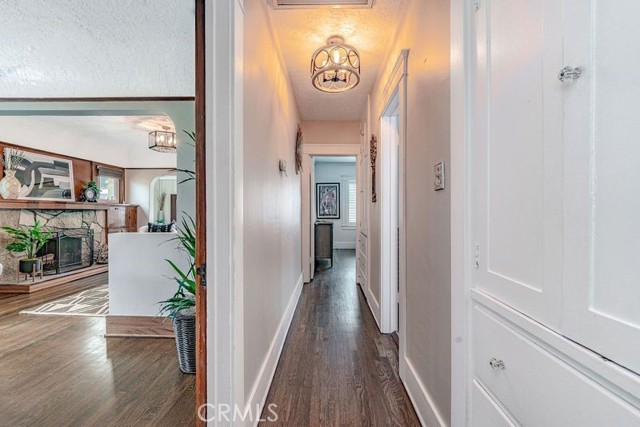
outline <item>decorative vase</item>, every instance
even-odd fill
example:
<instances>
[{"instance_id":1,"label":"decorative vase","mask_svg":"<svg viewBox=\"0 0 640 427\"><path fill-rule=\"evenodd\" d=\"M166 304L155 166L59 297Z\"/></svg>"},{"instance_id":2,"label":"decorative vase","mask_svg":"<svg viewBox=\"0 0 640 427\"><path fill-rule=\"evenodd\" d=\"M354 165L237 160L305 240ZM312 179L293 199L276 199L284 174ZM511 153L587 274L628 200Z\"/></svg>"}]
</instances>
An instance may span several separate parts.
<instances>
[{"instance_id":1,"label":"decorative vase","mask_svg":"<svg viewBox=\"0 0 640 427\"><path fill-rule=\"evenodd\" d=\"M157 219L157 223L160 224L164 224L165 218L164 210L160 210L158 213Z\"/></svg>"},{"instance_id":2,"label":"decorative vase","mask_svg":"<svg viewBox=\"0 0 640 427\"><path fill-rule=\"evenodd\" d=\"M19 196L21 186L19 180L15 176L16 171L10 170L5 170L5 175L0 182L0 195L5 199L17 199Z\"/></svg>"}]
</instances>

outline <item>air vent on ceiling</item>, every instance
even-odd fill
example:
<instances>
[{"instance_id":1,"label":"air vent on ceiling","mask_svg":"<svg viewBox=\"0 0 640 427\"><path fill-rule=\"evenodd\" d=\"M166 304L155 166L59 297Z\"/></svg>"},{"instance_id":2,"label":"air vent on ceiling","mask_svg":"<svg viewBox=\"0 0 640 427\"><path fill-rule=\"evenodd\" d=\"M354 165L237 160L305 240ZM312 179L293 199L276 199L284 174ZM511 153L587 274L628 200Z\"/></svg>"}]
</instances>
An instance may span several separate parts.
<instances>
[{"instance_id":1,"label":"air vent on ceiling","mask_svg":"<svg viewBox=\"0 0 640 427\"><path fill-rule=\"evenodd\" d=\"M309 8L371 8L373 4L374 0L269 0L274 9L286 9Z\"/></svg>"}]
</instances>

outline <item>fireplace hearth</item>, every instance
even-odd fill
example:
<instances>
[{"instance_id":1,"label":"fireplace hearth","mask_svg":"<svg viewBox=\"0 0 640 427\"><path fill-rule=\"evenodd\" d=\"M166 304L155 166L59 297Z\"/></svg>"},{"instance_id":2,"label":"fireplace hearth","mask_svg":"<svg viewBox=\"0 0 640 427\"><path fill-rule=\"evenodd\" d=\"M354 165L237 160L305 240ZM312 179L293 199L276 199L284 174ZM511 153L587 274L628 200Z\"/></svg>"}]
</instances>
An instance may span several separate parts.
<instances>
[{"instance_id":1,"label":"fireplace hearth","mask_svg":"<svg viewBox=\"0 0 640 427\"><path fill-rule=\"evenodd\" d=\"M44 275L52 275L64 273L92 266L94 261L94 231L91 229L81 228L79 229L68 229L54 233L52 237L44 246L39 253L43 260Z\"/></svg>"}]
</instances>

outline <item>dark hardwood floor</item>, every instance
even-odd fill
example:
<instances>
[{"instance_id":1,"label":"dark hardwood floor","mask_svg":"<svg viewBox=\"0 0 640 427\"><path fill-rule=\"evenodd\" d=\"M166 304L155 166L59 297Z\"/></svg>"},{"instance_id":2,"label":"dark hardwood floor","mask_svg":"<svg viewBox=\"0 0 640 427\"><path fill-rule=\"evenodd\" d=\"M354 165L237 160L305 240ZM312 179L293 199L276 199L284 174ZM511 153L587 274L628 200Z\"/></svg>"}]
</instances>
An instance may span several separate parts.
<instances>
[{"instance_id":1,"label":"dark hardwood floor","mask_svg":"<svg viewBox=\"0 0 640 427\"><path fill-rule=\"evenodd\" d=\"M131 426L178 427L195 425L195 408L194 377L179 372L174 339L120 338L104 338L105 318L84 317L19 315L21 310L91 287L107 283L108 277L104 274L29 295L0 295L0 426L84 427Z\"/></svg>"},{"instance_id":2,"label":"dark hardwood floor","mask_svg":"<svg viewBox=\"0 0 640 427\"><path fill-rule=\"evenodd\" d=\"M267 405L276 404L277 422L262 421L260 425L266 427L278 426L293 427L364 426L368 427L421 426L398 375L398 349L392 337L380 333L364 298L355 282L355 251L338 250L335 256L335 267L317 273L313 282L305 284L267 400L262 418L273 417Z\"/></svg>"}]
</instances>

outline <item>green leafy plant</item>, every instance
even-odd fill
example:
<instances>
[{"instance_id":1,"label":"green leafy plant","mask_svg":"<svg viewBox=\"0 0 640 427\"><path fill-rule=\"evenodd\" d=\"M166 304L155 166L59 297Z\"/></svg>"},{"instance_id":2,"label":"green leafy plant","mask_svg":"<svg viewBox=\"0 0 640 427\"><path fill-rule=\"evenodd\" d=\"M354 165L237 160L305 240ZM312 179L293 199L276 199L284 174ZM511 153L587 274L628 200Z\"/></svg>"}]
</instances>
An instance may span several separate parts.
<instances>
[{"instance_id":1,"label":"green leafy plant","mask_svg":"<svg viewBox=\"0 0 640 427\"><path fill-rule=\"evenodd\" d=\"M97 191L99 190L98 187L97 183L94 181L91 181L84 183L84 188L92 188L96 190Z\"/></svg>"},{"instance_id":2,"label":"green leafy plant","mask_svg":"<svg viewBox=\"0 0 640 427\"><path fill-rule=\"evenodd\" d=\"M42 230L42 224L37 220L34 225L30 227L22 227L18 228L6 227L1 227L0 229L10 235L13 239L13 241L7 245L6 249L10 252L17 253L25 253L27 261L36 259L38 252L52 236L52 232Z\"/></svg>"},{"instance_id":3,"label":"green leafy plant","mask_svg":"<svg viewBox=\"0 0 640 427\"><path fill-rule=\"evenodd\" d=\"M186 169L182 169L176 168L175 171L186 173L187 177L179 182L179 184L182 184L190 181L195 180L196 176L194 171ZM190 145L195 147L196 137L196 135L194 131L189 132L185 130L182 131L190 138L192 142Z\"/></svg>"},{"instance_id":4,"label":"green leafy plant","mask_svg":"<svg viewBox=\"0 0 640 427\"><path fill-rule=\"evenodd\" d=\"M25 159L24 152L16 149L8 149L6 153L0 159L6 171L16 171Z\"/></svg>"},{"instance_id":5,"label":"green leafy plant","mask_svg":"<svg viewBox=\"0 0 640 427\"><path fill-rule=\"evenodd\" d=\"M195 256L195 221L188 216L182 219L181 226L177 227L177 236L172 240L179 243L178 249L188 258L189 265L186 270L181 268L172 260L164 260L169 264L176 274L172 279L178 284L178 288L175 294L170 298L159 303L161 305L160 314L175 317L182 311L195 307L196 279Z\"/></svg>"}]
</instances>

